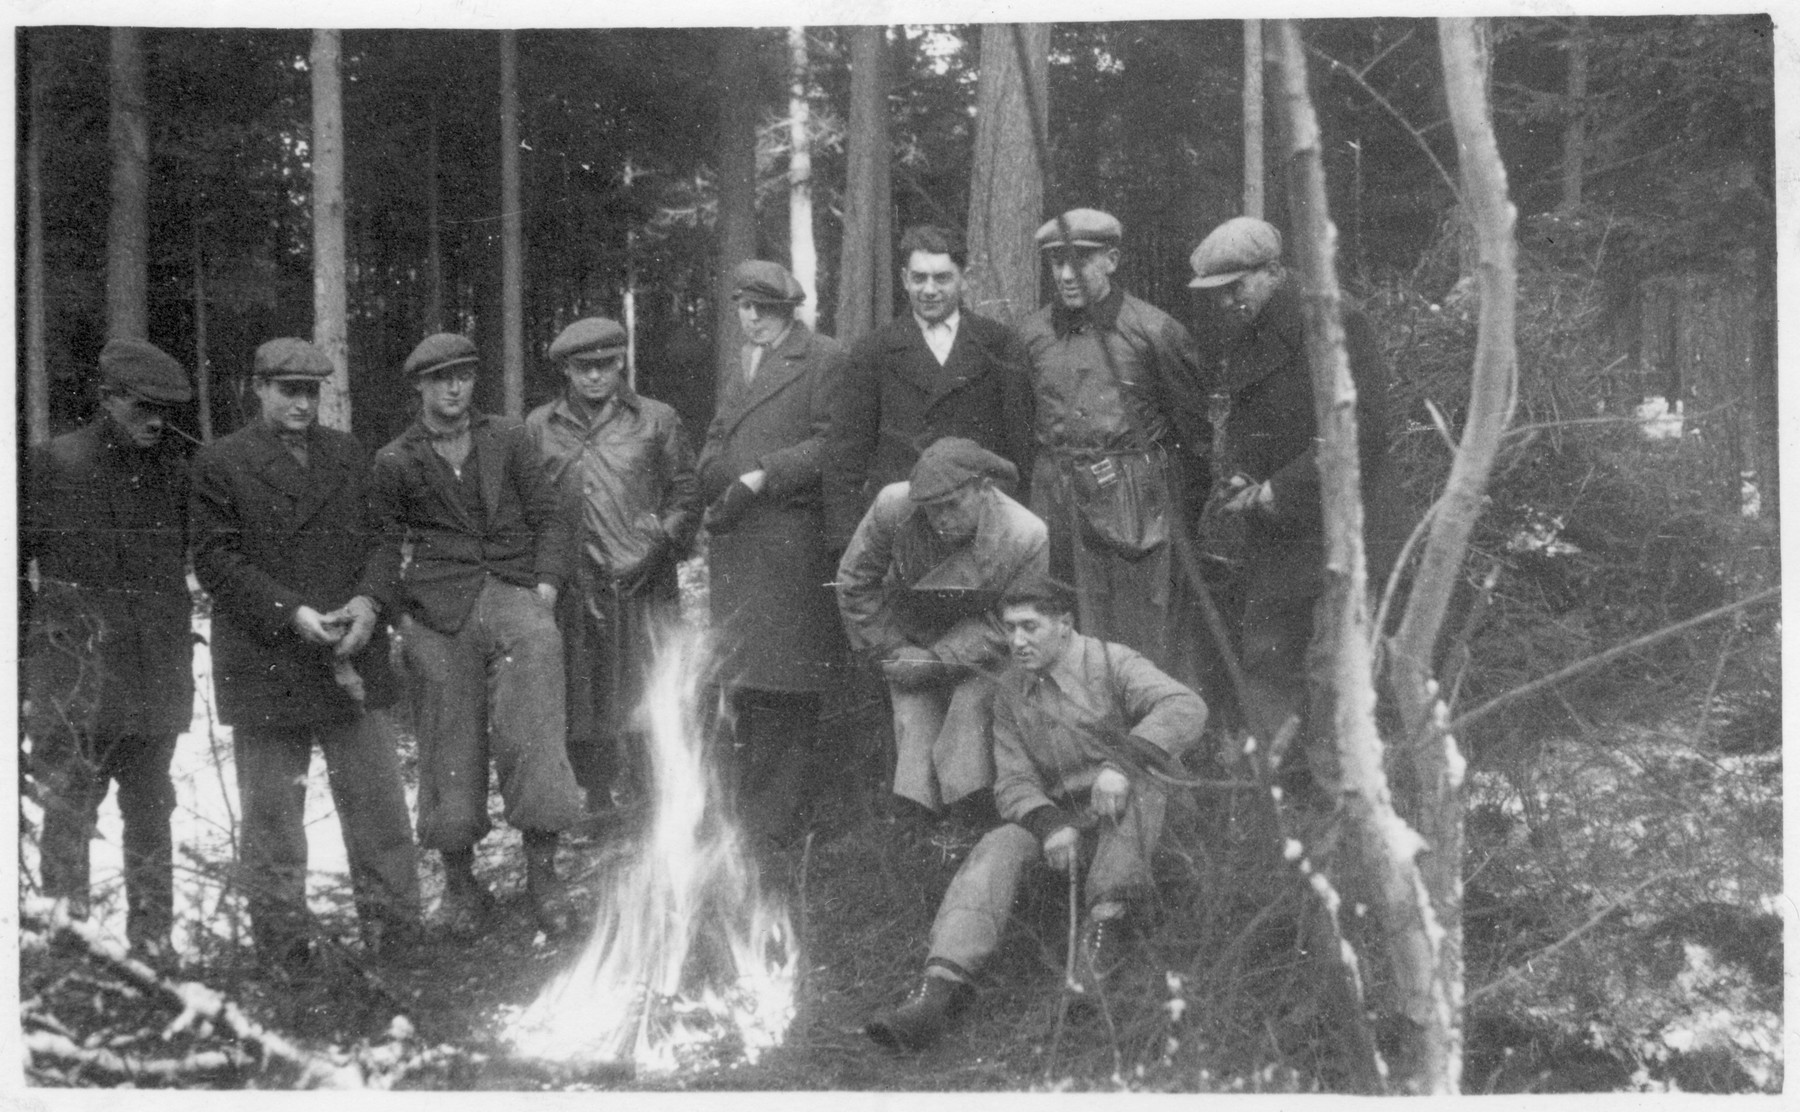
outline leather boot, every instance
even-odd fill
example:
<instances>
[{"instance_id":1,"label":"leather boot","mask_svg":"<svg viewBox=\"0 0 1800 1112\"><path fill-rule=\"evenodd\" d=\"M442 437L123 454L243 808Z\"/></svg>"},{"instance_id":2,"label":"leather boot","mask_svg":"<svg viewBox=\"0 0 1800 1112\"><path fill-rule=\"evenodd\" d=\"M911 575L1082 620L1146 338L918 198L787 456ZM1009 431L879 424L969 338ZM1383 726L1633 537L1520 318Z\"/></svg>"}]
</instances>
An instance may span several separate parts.
<instances>
[{"instance_id":1,"label":"leather boot","mask_svg":"<svg viewBox=\"0 0 1800 1112\"><path fill-rule=\"evenodd\" d=\"M934 1044L952 1025L973 997L973 988L968 984L928 974L910 997L896 1009L876 1017L866 1025L865 1032L872 1040L890 1050L922 1050Z\"/></svg>"},{"instance_id":2,"label":"leather boot","mask_svg":"<svg viewBox=\"0 0 1800 1112\"><path fill-rule=\"evenodd\" d=\"M1075 974L1079 991L1090 998L1104 990L1107 979L1126 963L1133 938L1131 925L1125 914L1099 918L1089 916L1079 937Z\"/></svg>"},{"instance_id":3,"label":"leather boot","mask_svg":"<svg viewBox=\"0 0 1800 1112\"><path fill-rule=\"evenodd\" d=\"M556 832L526 832L524 836L527 893L536 925L545 935L553 937L566 931L569 925L567 915L558 905L562 897L563 887L555 869L555 858L559 837Z\"/></svg>"},{"instance_id":4,"label":"leather boot","mask_svg":"<svg viewBox=\"0 0 1800 1112\"><path fill-rule=\"evenodd\" d=\"M441 856L446 878L446 887L443 899L443 909L450 932L457 937L468 938L481 934L487 926L494 898L476 877L473 870L474 852L471 848L457 851L442 851Z\"/></svg>"}]
</instances>

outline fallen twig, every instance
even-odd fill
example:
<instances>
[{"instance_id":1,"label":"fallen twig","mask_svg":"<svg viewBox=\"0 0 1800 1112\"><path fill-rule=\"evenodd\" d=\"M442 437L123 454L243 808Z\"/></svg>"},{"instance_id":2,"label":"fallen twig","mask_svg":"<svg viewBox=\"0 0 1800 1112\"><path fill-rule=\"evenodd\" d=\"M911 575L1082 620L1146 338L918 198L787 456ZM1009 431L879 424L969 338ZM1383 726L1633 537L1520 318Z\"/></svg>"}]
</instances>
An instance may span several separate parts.
<instances>
[{"instance_id":1,"label":"fallen twig","mask_svg":"<svg viewBox=\"0 0 1800 1112\"><path fill-rule=\"evenodd\" d=\"M1635 897L1646 888L1673 875L1675 870L1665 870L1646 879L1609 903L1579 926L1558 940L1536 951L1491 981L1466 994L1465 1007L1493 993L1506 984L1527 974L1532 963L1550 957L1596 927L1622 905Z\"/></svg>"},{"instance_id":2,"label":"fallen twig","mask_svg":"<svg viewBox=\"0 0 1800 1112\"><path fill-rule=\"evenodd\" d=\"M234 1047L217 1050L194 1051L181 1058L160 1059L120 1053L111 1049L82 1047L64 1035L44 1030L27 1032L24 1043L31 1055L51 1058L86 1069L92 1069L133 1080L179 1081L198 1075L245 1068L254 1064L253 1057Z\"/></svg>"}]
</instances>

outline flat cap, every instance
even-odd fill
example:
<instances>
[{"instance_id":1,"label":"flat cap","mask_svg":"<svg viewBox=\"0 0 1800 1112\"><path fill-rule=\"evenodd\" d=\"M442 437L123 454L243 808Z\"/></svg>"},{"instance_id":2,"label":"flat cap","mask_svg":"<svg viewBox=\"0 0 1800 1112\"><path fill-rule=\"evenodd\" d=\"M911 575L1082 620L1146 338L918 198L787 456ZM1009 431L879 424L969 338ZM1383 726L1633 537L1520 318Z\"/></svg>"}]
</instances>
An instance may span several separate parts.
<instances>
[{"instance_id":1,"label":"flat cap","mask_svg":"<svg viewBox=\"0 0 1800 1112\"><path fill-rule=\"evenodd\" d=\"M1008 588L1000 599L996 610L1001 611L1010 606L1030 605L1047 614L1074 614L1078 606L1077 594L1071 585L1048 574L1031 574Z\"/></svg>"},{"instance_id":2,"label":"flat cap","mask_svg":"<svg viewBox=\"0 0 1800 1112\"><path fill-rule=\"evenodd\" d=\"M1246 274L1281 259L1282 235L1273 225L1256 218L1240 216L1228 220L1210 232L1191 254L1190 264L1196 276L1188 284L1194 288L1211 288L1230 284Z\"/></svg>"},{"instance_id":3,"label":"flat cap","mask_svg":"<svg viewBox=\"0 0 1800 1112\"><path fill-rule=\"evenodd\" d=\"M105 344L98 360L103 385L110 390L121 391L151 404L176 405L187 403L192 397L192 390L186 370L174 358L147 341L132 339L112 339Z\"/></svg>"},{"instance_id":4,"label":"flat cap","mask_svg":"<svg viewBox=\"0 0 1800 1112\"><path fill-rule=\"evenodd\" d=\"M1018 480L1018 470L1012 463L967 438L945 437L934 442L922 452L911 473L909 496L914 502L926 502L945 497L969 482L986 477L1014 486Z\"/></svg>"},{"instance_id":5,"label":"flat cap","mask_svg":"<svg viewBox=\"0 0 1800 1112\"><path fill-rule=\"evenodd\" d=\"M805 300L805 292L788 270L774 262L762 260L748 260L735 267L732 276L732 300L763 304L797 305Z\"/></svg>"},{"instance_id":6,"label":"flat cap","mask_svg":"<svg viewBox=\"0 0 1800 1112\"><path fill-rule=\"evenodd\" d=\"M1077 208L1047 222L1036 231L1035 240L1040 249L1068 246L1101 248L1116 247L1122 238L1122 225L1115 216L1099 210L1088 208Z\"/></svg>"},{"instance_id":7,"label":"flat cap","mask_svg":"<svg viewBox=\"0 0 1800 1112\"><path fill-rule=\"evenodd\" d=\"M478 354L475 344L465 336L451 333L438 333L425 337L405 360L404 372L414 376L434 373L453 367L478 362Z\"/></svg>"},{"instance_id":8,"label":"flat cap","mask_svg":"<svg viewBox=\"0 0 1800 1112\"><path fill-rule=\"evenodd\" d=\"M256 350L253 361L253 375L260 378L321 380L330 376L335 368L328 356L312 343L296 338L284 337L267 341Z\"/></svg>"},{"instance_id":9,"label":"flat cap","mask_svg":"<svg viewBox=\"0 0 1800 1112\"><path fill-rule=\"evenodd\" d=\"M585 359L600 359L609 358L625 350L627 343L626 331L617 321L602 317L590 317L575 321L561 331L549 347L549 355L552 360Z\"/></svg>"}]
</instances>

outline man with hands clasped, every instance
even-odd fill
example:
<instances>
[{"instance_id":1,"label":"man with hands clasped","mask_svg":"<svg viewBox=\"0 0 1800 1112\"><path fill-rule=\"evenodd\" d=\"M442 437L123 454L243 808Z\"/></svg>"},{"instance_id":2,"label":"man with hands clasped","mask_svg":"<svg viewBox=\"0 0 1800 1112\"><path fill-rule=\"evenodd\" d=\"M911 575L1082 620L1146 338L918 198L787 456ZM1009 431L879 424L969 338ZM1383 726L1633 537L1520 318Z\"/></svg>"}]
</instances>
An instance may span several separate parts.
<instances>
[{"instance_id":1,"label":"man with hands clasped","mask_svg":"<svg viewBox=\"0 0 1800 1112\"><path fill-rule=\"evenodd\" d=\"M297 338L265 342L254 354L253 387L261 411L257 420L203 449L195 458L190 507L197 576L213 598L212 657L221 719L232 726L243 821L240 849L255 944L265 960L292 967L309 958L313 929L305 901L307 846L304 822L306 774L315 742L322 751L347 853L363 939L375 951L416 934L420 902L414 844L390 726L381 712L396 695L385 632L378 623L378 603L358 582L375 541L368 496L369 453L348 434L317 424L321 388L333 365L322 350Z\"/></svg>"},{"instance_id":2,"label":"man with hands clasped","mask_svg":"<svg viewBox=\"0 0 1800 1112\"><path fill-rule=\"evenodd\" d=\"M908 1002L870 1022L865 1031L878 1043L893 1048L921 1049L940 1037L973 996L972 982L997 947L1026 868L1038 859L1064 875L1088 861L1082 891L1085 916L1076 963L1080 990L1094 994L1124 961L1131 910L1152 888L1151 860L1163 823L1166 793L1149 769L1168 767L1198 740L1208 718L1205 702L1132 649L1076 633L1072 589L1051 579L1009 590L998 613L1009 638L1013 665L999 681L994 706L995 803L1004 823L984 836L955 875L934 919L924 979Z\"/></svg>"}]
</instances>

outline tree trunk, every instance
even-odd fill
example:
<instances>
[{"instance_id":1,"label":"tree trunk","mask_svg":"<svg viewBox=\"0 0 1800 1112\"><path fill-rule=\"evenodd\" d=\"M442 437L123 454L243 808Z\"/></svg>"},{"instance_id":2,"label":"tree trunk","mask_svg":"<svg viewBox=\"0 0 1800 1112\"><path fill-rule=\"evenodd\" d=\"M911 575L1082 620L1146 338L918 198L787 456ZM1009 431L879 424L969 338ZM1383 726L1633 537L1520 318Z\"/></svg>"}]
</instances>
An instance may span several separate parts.
<instances>
[{"instance_id":1,"label":"tree trunk","mask_svg":"<svg viewBox=\"0 0 1800 1112\"><path fill-rule=\"evenodd\" d=\"M1044 170L1036 147L1048 116L1048 56L1051 30L1049 24L986 24L981 33L976 128L969 203L969 305L975 311L1014 325L1038 307L1040 265L1033 236L1044 217Z\"/></svg>"},{"instance_id":2,"label":"tree trunk","mask_svg":"<svg viewBox=\"0 0 1800 1112\"><path fill-rule=\"evenodd\" d=\"M1264 90L1262 21L1253 19L1244 21L1242 113L1243 117L1243 215L1263 219L1265 179L1264 158Z\"/></svg>"},{"instance_id":3,"label":"tree trunk","mask_svg":"<svg viewBox=\"0 0 1800 1112\"><path fill-rule=\"evenodd\" d=\"M142 30L134 28L115 28L111 30L110 105L110 140L112 159L111 201L107 254L107 337L147 339L148 263L148 173L149 145Z\"/></svg>"},{"instance_id":4,"label":"tree trunk","mask_svg":"<svg viewBox=\"0 0 1800 1112\"><path fill-rule=\"evenodd\" d=\"M1408 1093L1454 1092L1454 998L1446 995L1438 977L1436 924L1416 859L1426 844L1394 811L1377 724L1371 620L1368 607L1354 385L1348 366L1335 268L1336 230L1329 218L1318 126L1308 89L1304 47L1296 22L1275 22L1291 147L1288 177L1295 261L1300 281L1319 438L1317 465L1324 511L1326 590L1315 610L1314 685L1329 706L1342 801L1340 811L1351 874L1343 885L1371 910L1393 996L1384 1010L1401 1038L1400 1062L1365 1073L1380 1086L1384 1075Z\"/></svg>"},{"instance_id":5,"label":"tree trunk","mask_svg":"<svg viewBox=\"0 0 1800 1112\"><path fill-rule=\"evenodd\" d=\"M321 392L319 419L323 425L347 431L351 428L351 401L348 368L347 293L347 253L344 187L344 140L341 91L341 31L320 29L313 32L310 60L313 123L312 146L314 266L314 342L330 359L334 367Z\"/></svg>"},{"instance_id":6,"label":"tree trunk","mask_svg":"<svg viewBox=\"0 0 1800 1112\"><path fill-rule=\"evenodd\" d=\"M816 326L818 302L817 254L814 237L813 220L810 105L807 94L810 77L805 26L790 26L788 30L789 69L789 120L790 146L789 177L790 270L807 296L797 311L795 316L809 326Z\"/></svg>"},{"instance_id":7,"label":"tree trunk","mask_svg":"<svg viewBox=\"0 0 1800 1112\"><path fill-rule=\"evenodd\" d=\"M733 268L758 253L755 202L756 174L756 128L758 115L755 31L745 28L726 28L718 32L718 69L721 76L719 128L718 235L715 294L715 367L733 365L742 338L731 298L730 279Z\"/></svg>"},{"instance_id":8,"label":"tree trunk","mask_svg":"<svg viewBox=\"0 0 1800 1112\"><path fill-rule=\"evenodd\" d=\"M890 206L890 197L882 190L884 173L890 155L884 58L887 28L880 26L861 26L851 29L851 76L846 187L834 335L848 344L877 326L879 277L884 269L882 215Z\"/></svg>"},{"instance_id":9,"label":"tree trunk","mask_svg":"<svg viewBox=\"0 0 1800 1112\"><path fill-rule=\"evenodd\" d=\"M1480 305L1475 361L1463 433L1443 492L1431 512L1431 527L1407 603L1389 647L1387 683L1400 713L1416 798L1409 808L1431 851L1423 860L1423 876L1439 928L1438 995L1450 1003L1453 1025L1434 1049L1434 1061L1451 1087L1460 1083L1461 1047L1464 760L1448 727L1448 712L1430 668L1450 599L1459 581L1471 533L1483 505L1487 483L1517 397L1515 333L1516 276L1513 209L1493 130L1488 95L1488 60L1485 22L1466 19L1439 20L1439 39L1449 114L1460 153L1459 174L1474 251L1474 278Z\"/></svg>"},{"instance_id":10,"label":"tree trunk","mask_svg":"<svg viewBox=\"0 0 1800 1112\"><path fill-rule=\"evenodd\" d=\"M1586 129L1588 114L1586 105L1588 74L1589 16L1577 16L1567 43L1567 92L1570 116L1564 127L1559 211L1569 212L1581 206L1585 166Z\"/></svg>"},{"instance_id":11,"label":"tree trunk","mask_svg":"<svg viewBox=\"0 0 1800 1112\"><path fill-rule=\"evenodd\" d=\"M212 418L211 383L207 337L207 296L200 222L198 218L192 221L191 259L193 282L196 403L202 441L210 444L214 434Z\"/></svg>"},{"instance_id":12,"label":"tree trunk","mask_svg":"<svg viewBox=\"0 0 1800 1112\"><path fill-rule=\"evenodd\" d=\"M440 108L438 98L434 96L430 100L427 117L426 157L423 171L425 180L427 236L426 251L426 276L427 298L422 326L427 335L445 330L444 317L445 293L441 236L440 137Z\"/></svg>"},{"instance_id":13,"label":"tree trunk","mask_svg":"<svg viewBox=\"0 0 1800 1112\"><path fill-rule=\"evenodd\" d=\"M25 172L27 207L25 278L26 417L28 443L40 444L50 438L49 377L47 359L42 162L44 133L48 125L44 88L47 78L42 59L44 48L36 33L27 32L26 53L28 92L28 109Z\"/></svg>"},{"instance_id":14,"label":"tree trunk","mask_svg":"<svg viewBox=\"0 0 1800 1112\"><path fill-rule=\"evenodd\" d=\"M524 370L522 288L523 281L519 111L517 68L517 31L507 30L500 34L500 129L501 221L504 413L515 417L524 415Z\"/></svg>"}]
</instances>

